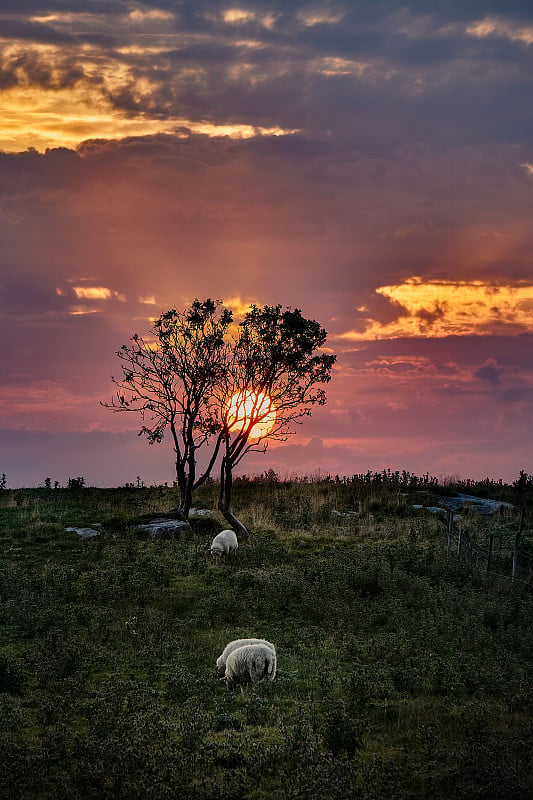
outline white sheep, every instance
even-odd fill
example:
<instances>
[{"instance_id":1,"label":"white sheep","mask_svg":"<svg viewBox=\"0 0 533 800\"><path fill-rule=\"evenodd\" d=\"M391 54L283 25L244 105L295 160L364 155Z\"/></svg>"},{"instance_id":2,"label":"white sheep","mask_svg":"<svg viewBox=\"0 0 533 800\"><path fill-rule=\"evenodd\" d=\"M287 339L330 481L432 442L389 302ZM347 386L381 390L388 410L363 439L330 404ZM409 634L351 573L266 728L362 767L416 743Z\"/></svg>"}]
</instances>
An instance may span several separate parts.
<instances>
[{"instance_id":1,"label":"white sheep","mask_svg":"<svg viewBox=\"0 0 533 800\"><path fill-rule=\"evenodd\" d=\"M234 650L229 654L226 664L226 673L225 677L228 690L240 685L242 693L244 685L251 683L255 686L266 677L272 682L276 674L277 662L276 655L270 646L257 643L242 646Z\"/></svg>"},{"instance_id":2,"label":"white sheep","mask_svg":"<svg viewBox=\"0 0 533 800\"><path fill-rule=\"evenodd\" d=\"M222 653L216 660L216 669L217 675L221 678L225 677L226 667L226 663L229 655L235 650L245 645L256 644L262 644L272 649L276 657L276 650L275 646L266 640L258 638L242 638L240 639L234 640L227 644Z\"/></svg>"},{"instance_id":3,"label":"white sheep","mask_svg":"<svg viewBox=\"0 0 533 800\"><path fill-rule=\"evenodd\" d=\"M237 536L234 531L227 529L229 530L224 530L215 536L211 544L210 552L212 556L221 557L235 552L238 546Z\"/></svg>"}]
</instances>

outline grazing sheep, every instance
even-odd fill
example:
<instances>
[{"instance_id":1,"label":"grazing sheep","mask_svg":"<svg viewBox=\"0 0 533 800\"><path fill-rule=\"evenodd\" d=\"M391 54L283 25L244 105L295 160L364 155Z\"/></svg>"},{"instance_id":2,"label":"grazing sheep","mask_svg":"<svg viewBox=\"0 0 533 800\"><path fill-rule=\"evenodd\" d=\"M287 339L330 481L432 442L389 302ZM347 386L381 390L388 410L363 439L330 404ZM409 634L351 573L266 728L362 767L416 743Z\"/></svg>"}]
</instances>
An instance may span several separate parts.
<instances>
[{"instance_id":1,"label":"grazing sheep","mask_svg":"<svg viewBox=\"0 0 533 800\"><path fill-rule=\"evenodd\" d=\"M274 645L264 639L254 638L243 638L241 639L234 640L227 644L221 655L216 659L216 669L217 675L221 678L225 677L226 667L226 663L229 655L235 650L245 645L256 644L261 644L270 647L276 657L276 649Z\"/></svg>"},{"instance_id":2,"label":"grazing sheep","mask_svg":"<svg viewBox=\"0 0 533 800\"><path fill-rule=\"evenodd\" d=\"M244 685L251 683L255 686L266 677L273 682L277 669L276 656L271 647L264 644L248 644L240 647L230 653L226 663L226 673L225 677L228 689L232 689L240 684L242 693Z\"/></svg>"},{"instance_id":3,"label":"grazing sheep","mask_svg":"<svg viewBox=\"0 0 533 800\"><path fill-rule=\"evenodd\" d=\"M238 546L238 542L234 530L224 530L215 536L211 544L210 552L212 556L221 557L235 552Z\"/></svg>"}]
</instances>

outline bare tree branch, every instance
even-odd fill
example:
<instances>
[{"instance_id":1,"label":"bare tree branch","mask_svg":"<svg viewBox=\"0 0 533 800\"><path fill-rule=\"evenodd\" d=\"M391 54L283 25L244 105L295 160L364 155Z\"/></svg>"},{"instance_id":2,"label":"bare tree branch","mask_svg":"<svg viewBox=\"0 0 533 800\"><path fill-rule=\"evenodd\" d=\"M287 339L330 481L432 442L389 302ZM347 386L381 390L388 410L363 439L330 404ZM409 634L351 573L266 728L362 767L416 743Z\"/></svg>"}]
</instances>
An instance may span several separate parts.
<instances>
[{"instance_id":1,"label":"bare tree branch","mask_svg":"<svg viewBox=\"0 0 533 800\"><path fill-rule=\"evenodd\" d=\"M225 338L232 320L231 310L218 308L221 302L208 299L202 302L195 300L189 309L182 312L172 309L162 314L154 323L151 339L144 339L137 334L132 335L129 345L123 345L117 353L123 373L121 379L111 378L118 390L111 402L102 404L116 412L128 411L139 414L142 422L138 435L145 436L150 444L160 443L169 429L175 456L175 473L180 495L180 509L186 517L190 508L194 489L206 481L220 451L220 425L214 424L210 403L215 387L221 383L224 357ZM197 451L208 444L216 436L213 452L203 473L197 477Z\"/></svg>"}]
</instances>

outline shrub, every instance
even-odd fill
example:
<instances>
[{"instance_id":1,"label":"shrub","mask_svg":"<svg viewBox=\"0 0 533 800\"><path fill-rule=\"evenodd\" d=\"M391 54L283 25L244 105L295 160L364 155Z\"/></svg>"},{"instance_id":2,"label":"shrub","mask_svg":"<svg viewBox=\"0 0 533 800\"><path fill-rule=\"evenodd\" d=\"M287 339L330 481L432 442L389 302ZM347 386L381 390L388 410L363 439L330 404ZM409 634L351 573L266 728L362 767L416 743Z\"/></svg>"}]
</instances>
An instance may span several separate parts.
<instances>
[{"instance_id":1,"label":"shrub","mask_svg":"<svg viewBox=\"0 0 533 800\"><path fill-rule=\"evenodd\" d=\"M172 700L177 701L181 701L186 699L192 695L194 691L194 678L189 671L181 665L176 665L168 675L166 679L166 692L168 697Z\"/></svg>"},{"instance_id":2,"label":"shrub","mask_svg":"<svg viewBox=\"0 0 533 800\"><path fill-rule=\"evenodd\" d=\"M364 721L360 718L356 718L348 712L345 704L337 701L330 704L324 718L322 733L326 748L337 758L341 755L352 756L362 746L365 727Z\"/></svg>"},{"instance_id":3,"label":"shrub","mask_svg":"<svg viewBox=\"0 0 533 800\"><path fill-rule=\"evenodd\" d=\"M10 655L4 654L0 654L0 693L4 692L12 694L18 694L24 682L24 675L20 661L16 658Z\"/></svg>"},{"instance_id":4,"label":"shrub","mask_svg":"<svg viewBox=\"0 0 533 800\"><path fill-rule=\"evenodd\" d=\"M221 714L214 717L213 718L210 725L210 729L216 732L227 730L234 730L238 731L242 730L243 726L240 720L234 715Z\"/></svg>"},{"instance_id":5,"label":"shrub","mask_svg":"<svg viewBox=\"0 0 533 800\"><path fill-rule=\"evenodd\" d=\"M268 699L260 694L254 693L245 706L245 716L247 725L262 726L269 725L271 716L269 711L271 711ZM266 685L260 689L267 689L270 688Z\"/></svg>"}]
</instances>

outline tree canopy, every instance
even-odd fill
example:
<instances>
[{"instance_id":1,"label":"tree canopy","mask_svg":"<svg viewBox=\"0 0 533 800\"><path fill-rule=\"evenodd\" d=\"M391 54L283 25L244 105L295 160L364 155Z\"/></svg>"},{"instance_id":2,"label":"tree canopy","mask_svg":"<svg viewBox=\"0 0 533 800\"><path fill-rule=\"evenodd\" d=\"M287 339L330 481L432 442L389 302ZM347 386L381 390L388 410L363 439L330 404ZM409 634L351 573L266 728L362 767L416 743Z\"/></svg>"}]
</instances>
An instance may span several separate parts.
<instances>
[{"instance_id":1,"label":"tree canopy","mask_svg":"<svg viewBox=\"0 0 533 800\"><path fill-rule=\"evenodd\" d=\"M285 440L296 431L294 425L310 414L313 404L325 404L326 394L322 384L329 382L336 355L319 351L325 344L327 333L315 320L305 319L299 309L282 309L281 305L260 307L252 305L240 325L226 354L228 360L223 384L218 387L224 445L220 469L219 509L233 526L245 536L248 532L231 511L231 491L233 470L250 450L265 450L270 440ZM241 398L245 408L236 426L227 410L231 407L230 398Z\"/></svg>"},{"instance_id":2,"label":"tree canopy","mask_svg":"<svg viewBox=\"0 0 533 800\"><path fill-rule=\"evenodd\" d=\"M176 480L180 493L180 509L186 516L191 506L193 491L207 479L221 454L219 509L239 534L248 536L249 532L233 513L231 503L233 471L250 450L266 450L269 441L286 439L295 432L295 425L311 413L312 406L327 401L323 385L329 382L336 356L324 350L327 334L317 321L303 317L300 309L252 305L238 325L234 325L232 312L215 300L196 301L182 313L172 309L162 314L155 322L150 337L145 339L136 334L117 352L123 372L121 379L111 378L118 390L111 403L103 404L117 411L127 411L139 413L143 422L139 432L151 443L160 442L166 431L170 431L175 455ZM197 476L197 451L204 446L210 447L206 468Z\"/></svg>"},{"instance_id":3,"label":"tree canopy","mask_svg":"<svg viewBox=\"0 0 533 800\"><path fill-rule=\"evenodd\" d=\"M104 404L116 411L137 412L143 421L138 435L144 435L151 444L161 442L166 431L170 431L175 457L175 475L180 494L180 510L186 517L191 506L193 491L207 479L215 462L220 444L218 437L205 470L197 477L197 451L209 442L218 431L219 424L212 414L211 397L223 378L225 337L232 322L231 310L219 308L220 303L209 299L201 302L196 299L189 308L181 312L172 309L162 314L154 323L151 336L144 338L134 333L128 345L123 345L117 353L122 369L122 378L111 377L118 390L111 402Z\"/></svg>"}]
</instances>

